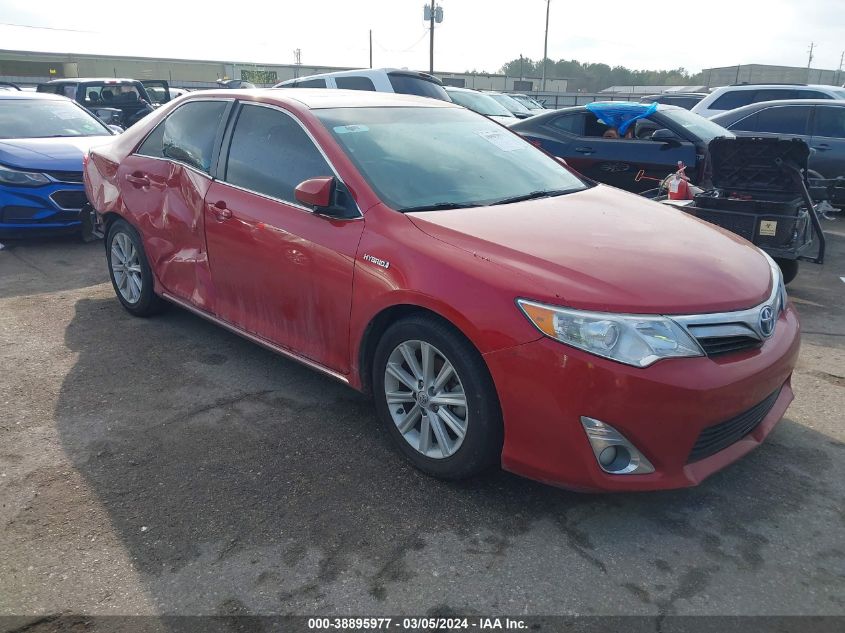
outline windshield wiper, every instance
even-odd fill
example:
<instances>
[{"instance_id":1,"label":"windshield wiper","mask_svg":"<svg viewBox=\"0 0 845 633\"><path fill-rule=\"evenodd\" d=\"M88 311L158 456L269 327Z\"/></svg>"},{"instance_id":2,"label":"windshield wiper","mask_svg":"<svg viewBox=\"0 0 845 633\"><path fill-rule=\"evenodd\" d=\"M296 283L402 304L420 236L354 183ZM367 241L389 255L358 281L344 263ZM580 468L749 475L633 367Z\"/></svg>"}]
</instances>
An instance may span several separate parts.
<instances>
[{"instance_id":1,"label":"windshield wiper","mask_svg":"<svg viewBox=\"0 0 845 633\"><path fill-rule=\"evenodd\" d=\"M490 203L491 206L513 203L529 200L562 195L576 191L575 189L565 189L563 190L540 190L521 195L506 198Z\"/></svg>"},{"instance_id":2,"label":"windshield wiper","mask_svg":"<svg viewBox=\"0 0 845 633\"><path fill-rule=\"evenodd\" d=\"M483 206L475 203L440 202L431 204L401 208L399 211L404 213L409 212L435 210L443 210L456 209L471 208L481 206Z\"/></svg>"}]
</instances>

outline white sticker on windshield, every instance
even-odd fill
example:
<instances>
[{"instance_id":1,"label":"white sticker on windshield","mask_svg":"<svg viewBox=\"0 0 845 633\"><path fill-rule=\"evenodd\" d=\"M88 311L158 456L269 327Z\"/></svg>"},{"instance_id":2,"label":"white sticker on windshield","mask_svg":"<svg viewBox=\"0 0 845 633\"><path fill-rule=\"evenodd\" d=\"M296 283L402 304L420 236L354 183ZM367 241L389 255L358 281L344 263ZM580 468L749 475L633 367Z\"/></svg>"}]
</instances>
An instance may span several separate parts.
<instances>
[{"instance_id":1,"label":"white sticker on windshield","mask_svg":"<svg viewBox=\"0 0 845 633\"><path fill-rule=\"evenodd\" d=\"M503 151L513 151L527 148L527 144L514 134L503 131L478 131L477 134Z\"/></svg>"},{"instance_id":2,"label":"white sticker on windshield","mask_svg":"<svg viewBox=\"0 0 845 633\"><path fill-rule=\"evenodd\" d=\"M365 132L369 131L368 126L364 125L347 125L343 126L335 126L333 129L335 133L341 134L352 133Z\"/></svg>"}]
</instances>

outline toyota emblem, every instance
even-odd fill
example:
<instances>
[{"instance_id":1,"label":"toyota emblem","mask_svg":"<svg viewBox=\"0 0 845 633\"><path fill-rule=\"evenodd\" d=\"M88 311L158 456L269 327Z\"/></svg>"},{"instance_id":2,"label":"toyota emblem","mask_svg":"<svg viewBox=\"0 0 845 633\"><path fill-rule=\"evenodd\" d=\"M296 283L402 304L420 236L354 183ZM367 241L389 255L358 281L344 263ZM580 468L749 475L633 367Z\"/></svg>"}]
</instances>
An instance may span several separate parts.
<instances>
[{"instance_id":1,"label":"toyota emblem","mask_svg":"<svg viewBox=\"0 0 845 633\"><path fill-rule=\"evenodd\" d=\"M771 306L765 306L760 310L759 325L761 334L767 338L771 336L774 330L775 324L775 315Z\"/></svg>"}]
</instances>

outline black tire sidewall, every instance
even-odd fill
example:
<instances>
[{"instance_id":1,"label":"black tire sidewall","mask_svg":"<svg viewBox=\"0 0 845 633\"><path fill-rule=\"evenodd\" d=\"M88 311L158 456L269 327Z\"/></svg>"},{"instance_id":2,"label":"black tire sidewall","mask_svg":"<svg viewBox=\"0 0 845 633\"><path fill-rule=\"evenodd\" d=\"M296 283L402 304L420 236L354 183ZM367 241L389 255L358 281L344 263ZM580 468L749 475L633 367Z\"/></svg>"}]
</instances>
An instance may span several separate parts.
<instances>
[{"instance_id":1,"label":"black tire sidewall","mask_svg":"<svg viewBox=\"0 0 845 633\"><path fill-rule=\"evenodd\" d=\"M448 324L432 317L414 316L395 323L382 336L374 355L372 384L376 410L385 427L405 457L421 470L436 477L447 479L459 479L472 476L500 462L503 436L501 414L497 394L488 370L481 356L471 343ZM430 343L446 356L457 372L467 396L469 419L466 435L459 449L447 458L437 459L424 456L407 442L394 423L384 395L384 371L390 354L401 343L410 340L420 340Z\"/></svg>"},{"instance_id":2,"label":"black tire sidewall","mask_svg":"<svg viewBox=\"0 0 845 633\"><path fill-rule=\"evenodd\" d=\"M778 258L776 258L775 261L782 273L785 285L794 280L798 273L799 267L799 263L797 260Z\"/></svg>"},{"instance_id":3,"label":"black tire sidewall","mask_svg":"<svg viewBox=\"0 0 845 633\"><path fill-rule=\"evenodd\" d=\"M161 301L154 292L154 281L151 269L148 263L140 236L136 229L125 220L119 219L110 224L106 240L106 256L110 278L117 297L127 311L136 316L148 316L159 311ZM131 303L124 298L117 285L112 267L111 256L112 245L115 238L120 233L127 235L139 254L142 282L141 294L137 302Z\"/></svg>"}]
</instances>

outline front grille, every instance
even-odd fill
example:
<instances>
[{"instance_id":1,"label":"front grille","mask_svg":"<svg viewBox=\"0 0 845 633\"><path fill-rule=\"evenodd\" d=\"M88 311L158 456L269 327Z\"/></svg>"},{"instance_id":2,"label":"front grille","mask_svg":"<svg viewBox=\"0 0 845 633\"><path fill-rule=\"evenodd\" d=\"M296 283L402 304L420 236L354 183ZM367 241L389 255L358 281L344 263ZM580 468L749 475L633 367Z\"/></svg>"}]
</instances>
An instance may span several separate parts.
<instances>
[{"instance_id":1,"label":"front grille","mask_svg":"<svg viewBox=\"0 0 845 633\"><path fill-rule=\"evenodd\" d=\"M697 341L708 356L712 356L716 355L753 349L760 347L762 344L761 340L748 336L724 336L720 337L706 337L698 338Z\"/></svg>"},{"instance_id":2,"label":"front grille","mask_svg":"<svg viewBox=\"0 0 845 633\"><path fill-rule=\"evenodd\" d=\"M83 183L83 176L82 172L66 171L49 171L45 173L59 182L72 183Z\"/></svg>"},{"instance_id":3,"label":"front grille","mask_svg":"<svg viewBox=\"0 0 845 633\"><path fill-rule=\"evenodd\" d=\"M691 451L687 461L688 464L701 460L714 454L737 442L750 433L760 424L772 408L782 390L778 389L764 400L750 409L724 422L703 429Z\"/></svg>"},{"instance_id":4,"label":"front grille","mask_svg":"<svg viewBox=\"0 0 845 633\"><path fill-rule=\"evenodd\" d=\"M63 209L80 209L88 202L84 191L76 190L61 190L53 193L50 197L56 205Z\"/></svg>"}]
</instances>

